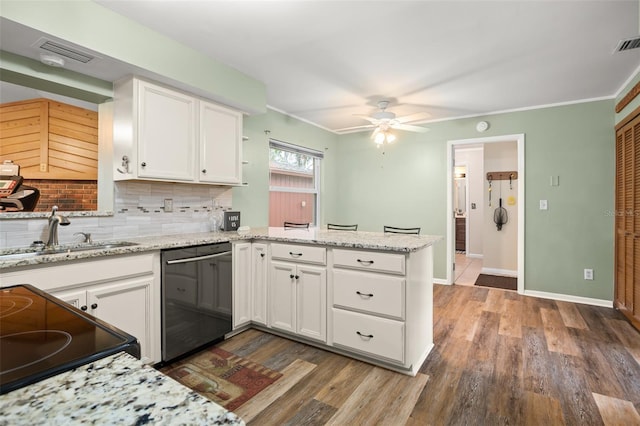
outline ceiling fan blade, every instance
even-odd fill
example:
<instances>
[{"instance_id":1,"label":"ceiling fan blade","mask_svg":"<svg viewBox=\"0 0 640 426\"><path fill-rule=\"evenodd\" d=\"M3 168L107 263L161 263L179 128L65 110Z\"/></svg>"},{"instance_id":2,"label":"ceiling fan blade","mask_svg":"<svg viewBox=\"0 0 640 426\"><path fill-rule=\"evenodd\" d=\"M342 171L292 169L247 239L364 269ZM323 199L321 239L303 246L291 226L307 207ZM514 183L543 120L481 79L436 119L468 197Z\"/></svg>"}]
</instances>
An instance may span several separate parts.
<instances>
[{"instance_id":1,"label":"ceiling fan blade","mask_svg":"<svg viewBox=\"0 0 640 426\"><path fill-rule=\"evenodd\" d=\"M425 112L420 112L412 114L406 116L398 117L394 120L400 123L406 123L424 120L430 117L431 116L429 113Z\"/></svg>"},{"instance_id":2,"label":"ceiling fan blade","mask_svg":"<svg viewBox=\"0 0 640 426\"><path fill-rule=\"evenodd\" d=\"M381 132L381 128L380 127L376 127L374 131L373 131L371 135L371 139L375 139L376 135Z\"/></svg>"},{"instance_id":3,"label":"ceiling fan blade","mask_svg":"<svg viewBox=\"0 0 640 426\"><path fill-rule=\"evenodd\" d=\"M423 127L410 125L398 123L399 124L391 124L391 128L396 129L409 131L416 132L426 132L430 129Z\"/></svg>"},{"instance_id":4,"label":"ceiling fan blade","mask_svg":"<svg viewBox=\"0 0 640 426\"><path fill-rule=\"evenodd\" d=\"M374 128L376 126L372 124L367 124L369 125L356 126L338 129L335 129L334 132L346 132L360 130L365 130Z\"/></svg>"},{"instance_id":5,"label":"ceiling fan blade","mask_svg":"<svg viewBox=\"0 0 640 426\"><path fill-rule=\"evenodd\" d=\"M375 125L377 125L379 121L377 118L361 114L354 114L355 117L359 117L364 119L370 122Z\"/></svg>"}]
</instances>

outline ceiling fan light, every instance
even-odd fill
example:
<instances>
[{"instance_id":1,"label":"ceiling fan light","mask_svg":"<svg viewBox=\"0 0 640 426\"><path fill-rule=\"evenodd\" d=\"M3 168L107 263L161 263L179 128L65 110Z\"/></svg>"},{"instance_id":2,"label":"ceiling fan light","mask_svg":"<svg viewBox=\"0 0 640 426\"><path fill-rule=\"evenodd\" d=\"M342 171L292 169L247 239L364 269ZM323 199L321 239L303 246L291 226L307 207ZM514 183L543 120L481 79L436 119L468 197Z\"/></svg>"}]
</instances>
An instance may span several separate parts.
<instances>
[{"instance_id":1,"label":"ceiling fan light","mask_svg":"<svg viewBox=\"0 0 640 426\"><path fill-rule=\"evenodd\" d=\"M395 141L396 140L396 136L391 133L387 133L386 135L386 139L387 143L391 143Z\"/></svg>"},{"instance_id":2,"label":"ceiling fan light","mask_svg":"<svg viewBox=\"0 0 640 426\"><path fill-rule=\"evenodd\" d=\"M385 139L385 135L383 132L379 132L375 135L374 140L377 145L380 145L384 143Z\"/></svg>"}]
</instances>

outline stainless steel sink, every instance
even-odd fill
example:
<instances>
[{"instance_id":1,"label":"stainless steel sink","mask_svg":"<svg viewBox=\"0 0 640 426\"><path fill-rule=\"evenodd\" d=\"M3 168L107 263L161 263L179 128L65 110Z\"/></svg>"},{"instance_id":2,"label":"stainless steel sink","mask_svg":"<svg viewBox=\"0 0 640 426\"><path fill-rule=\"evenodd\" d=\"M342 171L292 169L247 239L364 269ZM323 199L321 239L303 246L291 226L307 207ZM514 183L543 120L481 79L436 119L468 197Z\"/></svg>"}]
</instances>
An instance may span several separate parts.
<instances>
[{"instance_id":1,"label":"stainless steel sink","mask_svg":"<svg viewBox=\"0 0 640 426\"><path fill-rule=\"evenodd\" d=\"M138 245L135 243L124 241L118 242L98 242L85 244L69 245L64 245L51 248L29 248L17 250L5 250L5 253L0 252L0 261L5 260L25 259L27 258L64 253L68 253L95 250L104 250L132 246Z\"/></svg>"}]
</instances>

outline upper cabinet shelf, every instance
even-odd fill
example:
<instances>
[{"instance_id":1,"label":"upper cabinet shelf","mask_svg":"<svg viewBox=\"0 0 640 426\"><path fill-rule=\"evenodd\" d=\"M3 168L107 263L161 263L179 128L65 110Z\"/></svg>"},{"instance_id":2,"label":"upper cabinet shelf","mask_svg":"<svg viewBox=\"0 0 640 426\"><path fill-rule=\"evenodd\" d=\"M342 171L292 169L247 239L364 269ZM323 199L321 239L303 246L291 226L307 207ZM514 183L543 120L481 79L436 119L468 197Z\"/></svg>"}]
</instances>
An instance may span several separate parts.
<instances>
[{"instance_id":1,"label":"upper cabinet shelf","mask_svg":"<svg viewBox=\"0 0 640 426\"><path fill-rule=\"evenodd\" d=\"M151 180L229 185L240 185L242 181L242 134L242 113L176 90L135 78L130 77L114 83L114 180Z\"/></svg>"}]
</instances>

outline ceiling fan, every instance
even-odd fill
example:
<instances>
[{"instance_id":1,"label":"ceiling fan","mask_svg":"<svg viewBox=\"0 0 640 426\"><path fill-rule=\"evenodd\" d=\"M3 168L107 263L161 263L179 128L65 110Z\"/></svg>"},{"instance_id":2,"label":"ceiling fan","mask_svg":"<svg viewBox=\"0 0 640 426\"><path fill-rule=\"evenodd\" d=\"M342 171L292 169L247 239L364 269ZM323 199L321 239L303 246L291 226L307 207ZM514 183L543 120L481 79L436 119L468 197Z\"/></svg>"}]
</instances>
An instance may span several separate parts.
<instances>
[{"instance_id":1,"label":"ceiling fan","mask_svg":"<svg viewBox=\"0 0 640 426\"><path fill-rule=\"evenodd\" d=\"M354 115L368 120L371 124L351 127L335 130L341 132L370 129L374 129L371 138L375 141L378 146L385 142L390 143L397 138L389 131L393 129L417 132L425 132L429 130L428 128L407 124L409 123L422 120L430 115L427 113L418 113L397 118L395 113L386 110L390 102L387 100L380 100L377 105L380 111L374 113L369 116L358 114Z\"/></svg>"}]
</instances>

